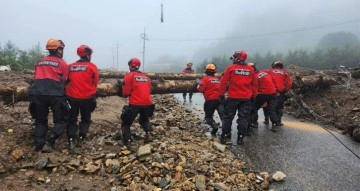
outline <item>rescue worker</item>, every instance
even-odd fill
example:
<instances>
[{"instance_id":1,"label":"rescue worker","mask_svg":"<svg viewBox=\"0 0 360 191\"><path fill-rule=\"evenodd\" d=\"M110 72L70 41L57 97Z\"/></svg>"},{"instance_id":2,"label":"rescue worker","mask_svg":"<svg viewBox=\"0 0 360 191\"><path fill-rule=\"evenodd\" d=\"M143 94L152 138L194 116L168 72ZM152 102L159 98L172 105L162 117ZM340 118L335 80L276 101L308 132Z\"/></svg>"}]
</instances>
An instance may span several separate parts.
<instances>
[{"instance_id":1,"label":"rescue worker","mask_svg":"<svg viewBox=\"0 0 360 191\"><path fill-rule=\"evenodd\" d=\"M192 69L193 64L190 60L187 64L187 67L184 69L183 69L182 73L185 74L193 74L195 73L194 69ZM193 93L189 93L189 102L192 102L192 97ZM186 97L187 93L185 92L184 91L183 96L184 102L186 102Z\"/></svg>"},{"instance_id":2,"label":"rescue worker","mask_svg":"<svg viewBox=\"0 0 360 191\"><path fill-rule=\"evenodd\" d=\"M284 69L284 64L280 61L276 61L272 63L272 69L270 69L270 73L273 77L274 79L274 83L277 89L276 88L277 94L277 104L276 111L278 118L278 124L279 126L283 126L282 120L281 119L283 115L284 103L286 99L285 93L286 93L291 89L292 85L292 79Z\"/></svg>"},{"instance_id":3,"label":"rescue worker","mask_svg":"<svg viewBox=\"0 0 360 191\"><path fill-rule=\"evenodd\" d=\"M223 118L222 133L220 138L220 142L225 145L227 136L231 131L232 121L236 113L238 113L237 126L237 132L238 136L237 143L239 144L243 144L243 140L246 129L248 125L248 121L250 116L251 104L251 100L255 99L257 92L257 81L255 77L255 73L254 69L246 64L245 61L247 58L247 54L245 50L237 50L233 55L232 59L234 63L225 69L224 74L221 79L220 86L220 97L224 97L226 90L228 93L227 100L225 106L225 110Z\"/></svg>"},{"instance_id":4,"label":"rescue worker","mask_svg":"<svg viewBox=\"0 0 360 191\"><path fill-rule=\"evenodd\" d=\"M69 121L67 128L67 136L68 138L70 151L74 151L76 145L81 145L83 141L86 137L90 126L92 122L91 119L91 113L95 110L96 106L96 89L99 82L99 74L97 66L91 61L93 51L88 45L82 45L77 48L77 54L80 58L79 60L69 65L69 73L68 82L66 86L66 95L71 107ZM79 124L77 122L79 114L81 116Z\"/></svg>"},{"instance_id":5,"label":"rescue worker","mask_svg":"<svg viewBox=\"0 0 360 191\"><path fill-rule=\"evenodd\" d=\"M255 104L255 111L251 116L251 120L252 126L257 126L258 124L258 111L266 102L267 104L267 109L270 115L270 120L272 123L271 131L276 132L277 130L278 122L278 118L276 112L277 98L276 89L277 89L274 83L274 78L270 75L268 70L262 70L256 73L256 77L258 85L258 93L256 97ZM251 66L256 70L256 66L253 64L249 66Z\"/></svg>"},{"instance_id":6,"label":"rescue worker","mask_svg":"<svg viewBox=\"0 0 360 191\"><path fill-rule=\"evenodd\" d=\"M35 129L33 134L35 147L35 151L51 152L54 151L54 145L56 140L63 132L67 124L68 115L70 108L65 96L65 84L68 77L68 64L62 59L65 46L63 41L52 38L47 41L46 48L49 52L49 55L44 57L37 62L34 67L35 73L33 82L29 88L29 93L32 105L34 104L32 113L34 114L35 120ZM45 140L47 129L48 131L48 122L49 106L53 113L53 119L54 127L52 128L47 140Z\"/></svg>"},{"instance_id":7,"label":"rescue worker","mask_svg":"<svg viewBox=\"0 0 360 191\"><path fill-rule=\"evenodd\" d=\"M203 94L205 100L204 107L205 116L205 120L212 128L211 134L215 135L217 133L218 129L218 124L214 121L213 117L215 110L217 111L220 118L222 120L224 109L224 108L219 99L220 87L220 82L219 78L215 76L216 70L216 66L214 63L210 63L205 66L205 73L207 76L201 79L202 80L197 79L197 90Z\"/></svg>"},{"instance_id":8,"label":"rescue worker","mask_svg":"<svg viewBox=\"0 0 360 191\"><path fill-rule=\"evenodd\" d=\"M146 134L145 139L145 143L150 142L151 140L151 132L152 130L149 119L154 108L153 107L151 95L151 81L149 77L145 74L139 71L141 63L138 58L133 58L128 61L129 71L124 77L124 81L122 85L122 94L124 98L129 97L129 105L124 106L121 116L122 121L121 126L122 129L123 143L126 147L131 148L131 132L130 127L134 121L138 114L140 114L139 122Z\"/></svg>"},{"instance_id":9,"label":"rescue worker","mask_svg":"<svg viewBox=\"0 0 360 191\"><path fill-rule=\"evenodd\" d=\"M266 125L270 124L269 123L270 116L267 103L265 102L263 106L262 107L263 111L264 119L263 123Z\"/></svg>"},{"instance_id":10,"label":"rescue worker","mask_svg":"<svg viewBox=\"0 0 360 191\"><path fill-rule=\"evenodd\" d=\"M253 127L254 128L258 128L258 124L253 122L252 121L251 116L253 116L257 110L256 111L255 103L255 99L252 99L251 102L251 107L250 114L248 120L248 125L246 130L245 133L246 136L250 136L252 132ZM255 71L255 75L258 72L255 66L255 63L249 63L246 65L253 67Z\"/></svg>"}]
</instances>

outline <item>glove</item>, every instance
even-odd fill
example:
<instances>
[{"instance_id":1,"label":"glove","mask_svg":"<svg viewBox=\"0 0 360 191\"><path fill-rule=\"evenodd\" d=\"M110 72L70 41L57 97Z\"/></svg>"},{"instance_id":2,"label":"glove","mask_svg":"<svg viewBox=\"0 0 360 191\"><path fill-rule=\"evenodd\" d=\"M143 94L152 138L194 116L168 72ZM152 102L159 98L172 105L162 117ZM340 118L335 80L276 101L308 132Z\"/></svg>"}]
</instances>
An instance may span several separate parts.
<instances>
[{"instance_id":1,"label":"glove","mask_svg":"<svg viewBox=\"0 0 360 191\"><path fill-rule=\"evenodd\" d=\"M195 81L195 82L197 85L201 85L201 82L199 78L198 77Z\"/></svg>"}]
</instances>

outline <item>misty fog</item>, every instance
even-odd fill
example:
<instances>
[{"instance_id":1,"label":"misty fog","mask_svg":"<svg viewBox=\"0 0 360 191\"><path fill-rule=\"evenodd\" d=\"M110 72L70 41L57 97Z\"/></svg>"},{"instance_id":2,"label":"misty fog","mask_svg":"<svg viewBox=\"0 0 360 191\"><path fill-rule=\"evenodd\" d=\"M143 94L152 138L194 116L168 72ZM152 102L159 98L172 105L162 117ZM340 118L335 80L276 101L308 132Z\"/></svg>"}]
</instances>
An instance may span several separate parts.
<instances>
[{"instance_id":1,"label":"misty fog","mask_svg":"<svg viewBox=\"0 0 360 191\"><path fill-rule=\"evenodd\" d=\"M53 37L64 40L66 44L65 55L66 61L70 63L77 59L75 51L78 45L87 44L94 49L93 61L101 68L127 70L127 61L132 57L137 57L145 61L144 66L145 71L164 72L182 71L187 61L193 61L196 67L198 63L216 56L230 57L238 49L245 49L249 55L283 52L300 48L312 51L318 44L320 39L329 33L342 32L350 32L360 38L360 13L358 9L360 5L360 0L331 0L327 1L317 0L275 0L269 1L221 0L175 1L167 0L101 1L91 0L65 1L55 0L50 3L44 0L33 1L19 0L4 0L0 9L0 42L12 41L20 49L26 49L38 43L43 47L48 39ZM161 4L163 4L163 16L164 22L161 22ZM142 34L146 37L144 42Z\"/></svg>"}]
</instances>

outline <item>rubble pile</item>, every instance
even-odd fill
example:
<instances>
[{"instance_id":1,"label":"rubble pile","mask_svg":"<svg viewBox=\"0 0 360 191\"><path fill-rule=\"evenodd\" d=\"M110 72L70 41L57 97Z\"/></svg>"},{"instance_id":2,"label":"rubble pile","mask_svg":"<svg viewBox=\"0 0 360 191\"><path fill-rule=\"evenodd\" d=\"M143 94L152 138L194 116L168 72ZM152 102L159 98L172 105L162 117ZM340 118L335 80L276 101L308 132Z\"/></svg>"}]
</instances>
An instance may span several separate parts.
<instances>
[{"instance_id":1,"label":"rubble pile","mask_svg":"<svg viewBox=\"0 0 360 191\"><path fill-rule=\"evenodd\" d=\"M122 106L126 103L124 99L116 96L98 99L98 107L93 114L93 123L90 129L89 136L80 149L80 153L71 156L67 148L66 133L56 142L56 152L50 153L35 152L31 146L31 134L33 123L27 111L28 102L17 102L13 107L0 104L1 113L0 148L0 183L8 190L107 190L115 191L120 190L257 190L268 189L272 180L271 175L266 172L259 173L248 170L245 163L236 158L224 145L218 143L218 139L210 136L206 133L208 128L200 119L189 110L184 109L172 95L155 95L153 101L157 104L155 114L151 119L153 126L153 141L148 144L144 143L144 132L136 120L132 127L133 139L132 148L129 150L121 144L119 118Z\"/></svg>"}]
</instances>

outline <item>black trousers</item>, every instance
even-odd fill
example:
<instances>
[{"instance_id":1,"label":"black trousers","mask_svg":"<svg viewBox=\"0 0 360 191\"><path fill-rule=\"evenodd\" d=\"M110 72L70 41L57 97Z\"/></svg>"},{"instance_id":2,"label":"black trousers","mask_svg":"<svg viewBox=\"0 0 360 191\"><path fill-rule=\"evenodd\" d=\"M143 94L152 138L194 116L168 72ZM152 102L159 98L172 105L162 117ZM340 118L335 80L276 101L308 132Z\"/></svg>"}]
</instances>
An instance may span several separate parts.
<instances>
[{"instance_id":1,"label":"black trousers","mask_svg":"<svg viewBox=\"0 0 360 191\"><path fill-rule=\"evenodd\" d=\"M74 100L70 99L68 100L70 104L71 107L70 112L69 123L67 127L67 135L69 140L70 138L75 139L78 131L79 133L79 137L81 137L85 138L88 132L90 126L92 122L91 119L91 114L94 110L96 106L96 102L95 98L91 98L91 99L78 100ZM77 123L79 114L80 114L80 120L79 124Z\"/></svg>"},{"instance_id":2,"label":"black trousers","mask_svg":"<svg viewBox=\"0 0 360 191\"><path fill-rule=\"evenodd\" d=\"M149 116L151 108L151 106L141 106L129 105L124 108L121 115L122 122L121 127L122 127L123 139L128 141L131 137L131 132L130 127L138 115L140 115L139 119L139 123L145 132L149 132L153 130L152 129L150 125Z\"/></svg>"},{"instance_id":3,"label":"black trousers","mask_svg":"<svg viewBox=\"0 0 360 191\"><path fill-rule=\"evenodd\" d=\"M287 98L286 98L285 94L279 94L281 95L277 96L277 101L276 112L279 119L279 122L281 122L281 119L283 115L284 105L285 102Z\"/></svg>"},{"instance_id":4,"label":"black trousers","mask_svg":"<svg viewBox=\"0 0 360 191\"><path fill-rule=\"evenodd\" d=\"M270 120L274 125L274 123L278 123L278 119L276 111L277 103L277 98L276 94L258 94L256 98L255 105L255 111L251 116L251 121L253 122L257 122L258 118L258 111L267 101L267 105L266 110L267 111L270 118Z\"/></svg>"},{"instance_id":5,"label":"black trousers","mask_svg":"<svg viewBox=\"0 0 360 191\"><path fill-rule=\"evenodd\" d=\"M65 129L67 125L68 116L69 116L68 104L65 97L63 96L38 95L37 95L31 95L31 100L35 107L36 114L35 121L35 129L33 133L34 141L35 146L43 146L45 143L45 139L46 133L48 129L48 120L49 108L51 108L53 115L53 120L54 126L51 130L51 133L55 134L56 137L58 137L62 134Z\"/></svg>"},{"instance_id":6,"label":"black trousers","mask_svg":"<svg viewBox=\"0 0 360 191\"><path fill-rule=\"evenodd\" d=\"M189 93L189 99L193 99L192 98L193 93ZM187 94L188 93L183 93L183 98L185 99Z\"/></svg>"},{"instance_id":7,"label":"black trousers","mask_svg":"<svg viewBox=\"0 0 360 191\"><path fill-rule=\"evenodd\" d=\"M231 132L232 120L234 119L236 112L238 117L237 121L237 125L238 135L244 135L248 126L248 122L251 109L251 102L250 100L246 100L234 99L228 98L225 105L225 109L223 119L223 124L222 129L223 127L222 135L225 135Z\"/></svg>"},{"instance_id":8,"label":"black trousers","mask_svg":"<svg viewBox=\"0 0 360 191\"><path fill-rule=\"evenodd\" d=\"M215 122L213 118L213 117L215 110L217 111L219 116L222 121L223 117L224 111L224 106L222 105L218 99L216 100L206 100L204 104L205 120L209 125L211 125Z\"/></svg>"}]
</instances>

